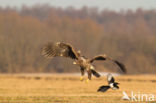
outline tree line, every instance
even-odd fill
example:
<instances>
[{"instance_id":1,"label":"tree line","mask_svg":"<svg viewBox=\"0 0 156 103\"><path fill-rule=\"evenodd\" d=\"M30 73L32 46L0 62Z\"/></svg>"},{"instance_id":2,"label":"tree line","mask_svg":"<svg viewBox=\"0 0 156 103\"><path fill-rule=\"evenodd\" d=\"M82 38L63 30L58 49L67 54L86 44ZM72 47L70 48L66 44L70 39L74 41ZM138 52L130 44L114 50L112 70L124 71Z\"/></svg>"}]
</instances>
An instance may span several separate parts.
<instances>
[{"instance_id":1,"label":"tree line","mask_svg":"<svg viewBox=\"0 0 156 103\"><path fill-rule=\"evenodd\" d=\"M8 7L4 8L0 7L0 69L0 73L6 73L45 72L75 72L79 71L79 67L72 64L72 60L65 58L56 58L52 60L48 60L44 58L41 54L41 49L44 44L50 41L53 42L59 42L57 41L66 42L72 44L76 50L81 50L84 55L89 58L99 54L105 54L124 63L128 69L128 73L132 74L143 73L156 73L156 45L156 21L156 9L146 10L140 8L135 11L129 10L114 11L106 9L99 11L98 8L92 8L84 7L80 9L76 9L73 7L69 7L64 9L60 8L53 7L48 5L35 5L31 7L25 6L18 8L12 8ZM95 65L99 71L117 71L118 73L117 67L109 62L105 61L106 62L97 62Z\"/></svg>"}]
</instances>

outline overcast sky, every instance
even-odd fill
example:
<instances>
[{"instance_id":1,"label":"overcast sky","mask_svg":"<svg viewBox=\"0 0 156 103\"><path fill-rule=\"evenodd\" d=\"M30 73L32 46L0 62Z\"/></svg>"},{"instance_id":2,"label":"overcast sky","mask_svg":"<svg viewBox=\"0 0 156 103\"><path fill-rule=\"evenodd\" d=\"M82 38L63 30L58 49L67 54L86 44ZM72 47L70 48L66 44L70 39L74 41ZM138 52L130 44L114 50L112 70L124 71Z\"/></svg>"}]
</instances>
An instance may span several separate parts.
<instances>
[{"instance_id":1,"label":"overcast sky","mask_svg":"<svg viewBox=\"0 0 156 103\"><path fill-rule=\"evenodd\" d=\"M13 6L20 7L24 4L28 6L31 6L38 3L43 4L47 4L52 5L57 7L61 7L65 8L63 7L73 6L77 8L80 8L84 6L94 7L98 7L100 9L106 8L116 10L125 9L129 9L129 8L134 10L140 7L145 8L143 9L148 9L155 8L156 10L156 0L0 0L0 6L4 7L7 6Z\"/></svg>"}]
</instances>

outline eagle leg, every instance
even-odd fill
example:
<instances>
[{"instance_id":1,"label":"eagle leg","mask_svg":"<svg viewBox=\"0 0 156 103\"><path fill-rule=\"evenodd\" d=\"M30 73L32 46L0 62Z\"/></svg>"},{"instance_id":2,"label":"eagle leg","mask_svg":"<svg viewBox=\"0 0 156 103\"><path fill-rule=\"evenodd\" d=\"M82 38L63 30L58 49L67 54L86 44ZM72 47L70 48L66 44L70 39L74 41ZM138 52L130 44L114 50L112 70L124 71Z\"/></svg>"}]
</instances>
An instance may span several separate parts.
<instances>
[{"instance_id":1,"label":"eagle leg","mask_svg":"<svg viewBox=\"0 0 156 103\"><path fill-rule=\"evenodd\" d=\"M82 67L80 68L81 74L80 81L83 81L84 79L85 70L84 72L85 69Z\"/></svg>"},{"instance_id":2,"label":"eagle leg","mask_svg":"<svg viewBox=\"0 0 156 103\"><path fill-rule=\"evenodd\" d=\"M88 75L88 77L86 81L87 83L91 80L92 74L91 70L89 68L87 71Z\"/></svg>"}]
</instances>

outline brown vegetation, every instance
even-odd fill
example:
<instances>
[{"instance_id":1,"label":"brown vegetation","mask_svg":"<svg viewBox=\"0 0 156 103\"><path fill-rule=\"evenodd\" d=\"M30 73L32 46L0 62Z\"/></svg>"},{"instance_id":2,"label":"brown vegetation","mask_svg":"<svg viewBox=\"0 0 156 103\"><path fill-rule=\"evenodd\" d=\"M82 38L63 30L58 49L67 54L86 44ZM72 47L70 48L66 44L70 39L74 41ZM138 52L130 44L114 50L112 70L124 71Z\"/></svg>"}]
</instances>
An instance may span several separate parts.
<instances>
[{"instance_id":1,"label":"brown vegetation","mask_svg":"<svg viewBox=\"0 0 156 103\"><path fill-rule=\"evenodd\" d=\"M17 10L13 8L0 8L0 48L0 72L18 73L21 72L70 72L79 71L78 67L72 65L71 61L67 59L56 58L48 61L40 55L40 49L46 42L51 41L53 42L60 41L71 43L75 47L80 48L84 55L90 57L95 55L104 53L117 59L123 62L127 67L129 73L156 73L156 63L156 41L156 10L145 10L139 9L134 12L130 10L126 11L117 12L108 10L104 10L99 12L96 8L89 8L85 7L79 10L77 10L71 7L64 9L51 7L47 5L39 5L37 6L29 7L23 6L21 9ZM102 67L111 68L115 67L107 63ZM103 72L104 68L99 68L103 66L96 67ZM104 63L99 63L102 65Z\"/></svg>"}]
</instances>

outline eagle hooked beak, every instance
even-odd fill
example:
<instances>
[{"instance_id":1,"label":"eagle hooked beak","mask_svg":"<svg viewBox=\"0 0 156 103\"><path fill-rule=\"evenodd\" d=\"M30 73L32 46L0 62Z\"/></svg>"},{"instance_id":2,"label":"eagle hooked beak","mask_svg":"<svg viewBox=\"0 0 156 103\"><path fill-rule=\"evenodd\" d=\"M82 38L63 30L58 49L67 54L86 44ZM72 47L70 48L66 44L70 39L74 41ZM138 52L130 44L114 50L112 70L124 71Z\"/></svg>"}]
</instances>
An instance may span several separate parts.
<instances>
[{"instance_id":1,"label":"eagle hooked beak","mask_svg":"<svg viewBox=\"0 0 156 103\"><path fill-rule=\"evenodd\" d=\"M76 51L80 54L81 54L81 51L80 50Z\"/></svg>"},{"instance_id":2,"label":"eagle hooked beak","mask_svg":"<svg viewBox=\"0 0 156 103\"><path fill-rule=\"evenodd\" d=\"M74 60L73 64L77 64Z\"/></svg>"},{"instance_id":3,"label":"eagle hooked beak","mask_svg":"<svg viewBox=\"0 0 156 103\"><path fill-rule=\"evenodd\" d=\"M81 52L79 49L77 52L77 53L80 57Z\"/></svg>"}]
</instances>

